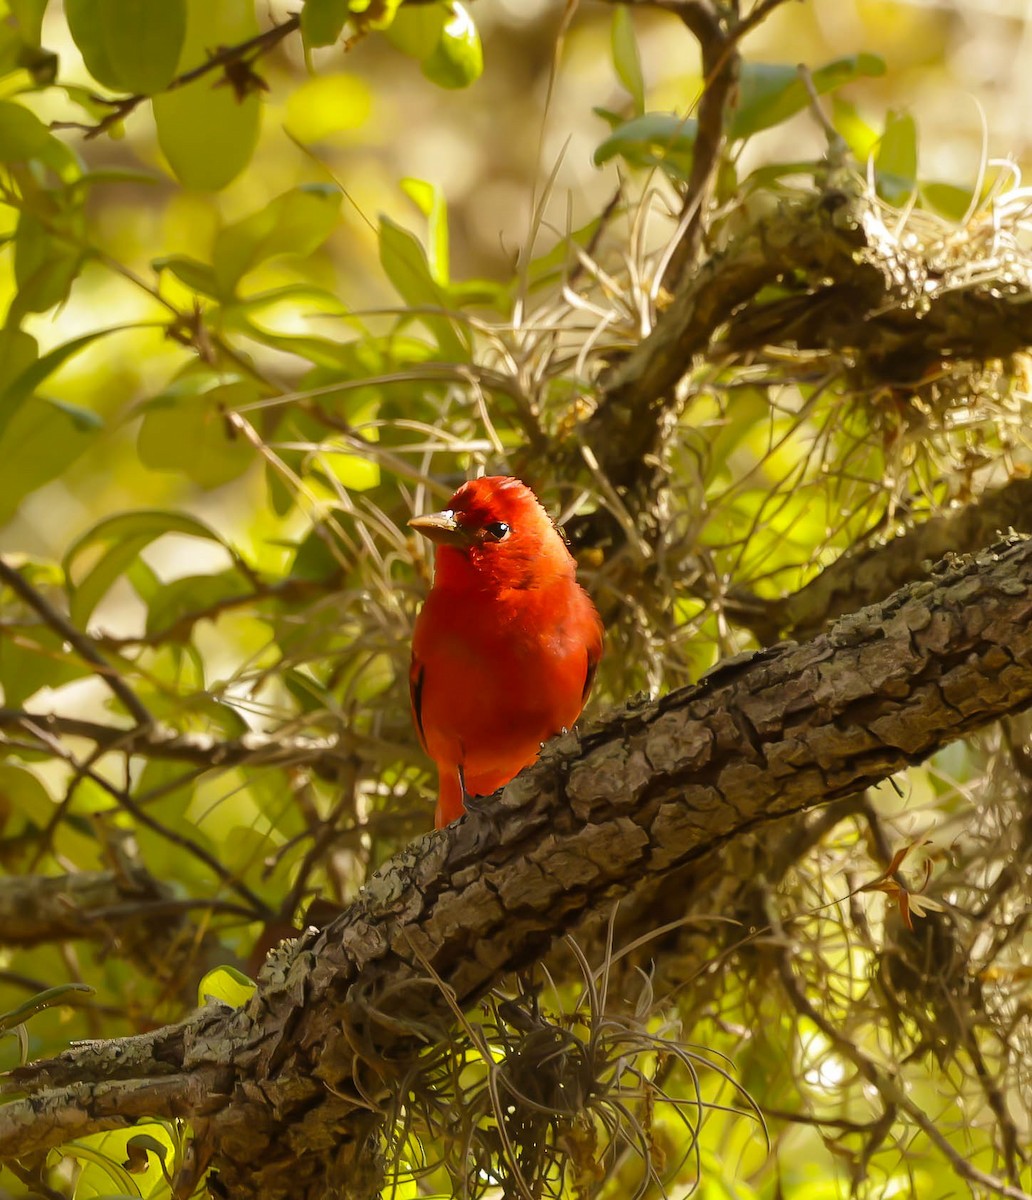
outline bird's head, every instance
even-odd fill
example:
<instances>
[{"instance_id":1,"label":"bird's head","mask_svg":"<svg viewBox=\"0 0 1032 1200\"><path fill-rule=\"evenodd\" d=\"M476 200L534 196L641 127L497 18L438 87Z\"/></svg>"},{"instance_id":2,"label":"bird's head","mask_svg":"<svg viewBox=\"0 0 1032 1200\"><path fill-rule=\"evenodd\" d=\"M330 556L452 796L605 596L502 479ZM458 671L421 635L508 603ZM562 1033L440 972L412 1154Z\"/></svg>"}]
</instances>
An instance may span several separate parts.
<instances>
[{"instance_id":1,"label":"bird's head","mask_svg":"<svg viewBox=\"0 0 1032 1200\"><path fill-rule=\"evenodd\" d=\"M411 519L408 524L437 545L436 583L470 581L494 589L539 587L559 577L570 578L575 574L574 562L562 538L532 490L516 478L491 476L466 482L454 494L444 510Z\"/></svg>"}]
</instances>

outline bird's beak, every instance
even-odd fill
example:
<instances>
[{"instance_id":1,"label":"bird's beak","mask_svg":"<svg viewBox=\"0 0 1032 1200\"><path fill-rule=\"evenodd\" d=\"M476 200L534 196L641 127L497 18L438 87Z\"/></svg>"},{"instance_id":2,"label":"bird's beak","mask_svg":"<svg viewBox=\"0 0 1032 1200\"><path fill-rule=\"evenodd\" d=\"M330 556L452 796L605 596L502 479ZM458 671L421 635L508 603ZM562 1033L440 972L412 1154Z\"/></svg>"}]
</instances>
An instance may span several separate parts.
<instances>
[{"instance_id":1,"label":"bird's beak","mask_svg":"<svg viewBox=\"0 0 1032 1200\"><path fill-rule=\"evenodd\" d=\"M452 510L449 509L416 517L409 521L408 525L437 545L448 546L460 546L467 545L469 541L468 534L459 524Z\"/></svg>"}]
</instances>

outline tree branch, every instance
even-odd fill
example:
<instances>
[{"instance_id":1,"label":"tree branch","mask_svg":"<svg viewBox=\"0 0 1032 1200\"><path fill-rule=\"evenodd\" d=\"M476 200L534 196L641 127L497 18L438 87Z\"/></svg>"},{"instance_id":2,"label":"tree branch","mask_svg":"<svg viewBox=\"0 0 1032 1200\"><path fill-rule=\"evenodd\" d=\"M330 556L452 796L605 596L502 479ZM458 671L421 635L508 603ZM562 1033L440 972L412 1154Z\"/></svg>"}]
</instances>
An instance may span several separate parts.
<instances>
[{"instance_id":1,"label":"tree branch","mask_svg":"<svg viewBox=\"0 0 1032 1200\"><path fill-rule=\"evenodd\" d=\"M250 733L226 741L209 734L175 731L163 725L123 728L57 714L39 714L21 709L0 707L0 729L18 729L32 737L36 728L55 736L81 738L92 742L100 751L139 756L150 759L181 762L214 769L240 765L283 766L312 765L317 769L329 770L347 761L354 748L345 734L299 737Z\"/></svg>"},{"instance_id":2,"label":"tree branch","mask_svg":"<svg viewBox=\"0 0 1032 1200\"><path fill-rule=\"evenodd\" d=\"M724 609L729 617L754 633L760 642L772 642L782 635L807 641L838 616L882 599L892 591L923 576L929 564L951 553L972 553L1002 531L1011 529L1032 534L1032 479L1017 478L1000 488L988 491L966 506L928 519L889 541L848 551L798 591L780 599L764 600L740 588L730 593Z\"/></svg>"},{"instance_id":3,"label":"tree branch","mask_svg":"<svg viewBox=\"0 0 1032 1200\"><path fill-rule=\"evenodd\" d=\"M75 628L67 618L53 607L40 592L35 589L22 574L0 557L0 581L41 617L45 624L67 641L83 660L91 665L113 694L140 725L150 725L154 720L147 709L98 649L88 635Z\"/></svg>"},{"instance_id":4,"label":"tree branch","mask_svg":"<svg viewBox=\"0 0 1032 1200\"><path fill-rule=\"evenodd\" d=\"M675 387L703 352L712 362L764 351L771 344L832 353L854 364L849 376L857 386L903 391L919 386L925 376L945 381L965 364L1007 359L1032 344L1032 277L1013 268L1013 275L971 278L971 263L951 259L949 242L911 245L887 229L879 201L869 193L860 177L838 171L822 192L783 192L774 204L737 213L725 248L704 260L661 314L650 334L602 378L597 407L579 433L594 452L601 470L617 491L634 488L644 462L655 456L677 407ZM779 285L773 299L764 290Z\"/></svg>"},{"instance_id":5,"label":"tree branch","mask_svg":"<svg viewBox=\"0 0 1032 1200\"><path fill-rule=\"evenodd\" d=\"M212 1152L222 1185L235 1197L317 1197L339 1189L354 1195L376 1194L370 1147L407 1063L451 1027L451 1008L427 969L466 1007L507 972L533 962L582 917L638 885L695 860L739 834L872 785L964 734L1032 704L1032 539L1015 536L974 557L940 563L930 578L903 588L882 604L841 619L829 632L804 645L788 643L724 665L701 682L561 740L480 811L440 834L425 836L381 869L337 921L273 952L262 971L257 994L243 1010L207 1008L183 1024L134 1039L89 1044L11 1072L5 1089L26 1095L0 1107L0 1161L58 1145L69 1133L59 1116L68 1112L76 1134L123 1125L142 1110L133 1098L158 1076L165 1087L153 1090L156 1115L185 1115L202 1095L204 1153ZM124 1112L110 1098L114 1080L131 1100ZM43 1126L33 1116L54 1113Z\"/></svg>"},{"instance_id":6,"label":"tree branch","mask_svg":"<svg viewBox=\"0 0 1032 1200\"><path fill-rule=\"evenodd\" d=\"M263 86L253 71L252 64L275 47L280 41L300 28L300 15L294 15L243 42L230 46L221 47L199 65L173 78L159 94L170 92L188 85L216 70L223 71L225 80L240 94L245 94L244 89L252 91ZM153 98L152 94L138 93L116 98L94 96L96 102L110 106L112 111L95 124L59 121L50 123L52 129L81 129L87 139L94 139L125 119L142 103Z\"/></svg>"}]
</instances>

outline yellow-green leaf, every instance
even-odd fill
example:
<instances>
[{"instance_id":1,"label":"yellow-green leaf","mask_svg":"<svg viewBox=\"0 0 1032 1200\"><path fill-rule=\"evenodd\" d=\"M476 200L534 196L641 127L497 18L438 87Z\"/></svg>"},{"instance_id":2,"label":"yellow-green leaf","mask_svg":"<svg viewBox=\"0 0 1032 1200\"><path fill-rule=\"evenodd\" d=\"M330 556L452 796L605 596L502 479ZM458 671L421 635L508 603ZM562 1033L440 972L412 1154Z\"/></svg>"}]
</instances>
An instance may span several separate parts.
<instances>
[{"instance_id":1,"label":"yellow-green leaf","mask_svg":"<svg viewBox=\"0 0 1032 1200\"><path fill-rule=\"evenodd\" d=\"M198 1003L204 1005L209 997L234 1007L241 1007L248 1002L256 989L255 982L238 970L227 965L212 969L203 977L198 986Z\"/></svg>"},{"instance_id":2,"label":"yellow-green leaf","mask_svg":"<svg viewBox=\"0 0 1032 1200\"><path fill-rule=\"evenodd\" d=\"M301 15L301 28L305 46L309 48L321 47L334 44L339 38L349 15L349 7L348 0L305 0Z\"/></svg>"},{"instance_id":3,"label":"yellow-green leaf","mask_svg":"<svg viewBox=\"0 0 1032 1200\"><path fill-rule=\"evenodd\" d=\"M185 39L187 19L187 0L102 0L97 13L103 24L107 59L121 87L128 92L150 95L165 88L175 75Z\"/></svg>"},{"instance_id":4,"label":"yellow-green leaf","mask_svg":"<svg viewBox=\"0 0 1032 1200\"><path fill-rule=\"evenodd\" d=\"M186 187L216 191L232 181L250 161L258 138L261 114L258 92L253 89L241 98L221 73L213 70L185 87L156 96L153 102L159 144L176 176ZM254 5L248 0L189 0L187 34L178 66L179 74L203 64L214 47L242 42L258 33Z\"/></svg>"},{"instance_id":5,"label":"yellow-green leaf","mask_svg":"<svg viewBox=\"0 0 1032 1200\"><path fill-rule=\"evenodd\" d=\"M473 20L463 6L456 1L452 6L452 14L443 27L440 40L432 53L422 62L422 71L429 79L440 86L451 89L467 87L479 78L483 69L483 53L480 38Z\"/></svg>"}]
</instances>

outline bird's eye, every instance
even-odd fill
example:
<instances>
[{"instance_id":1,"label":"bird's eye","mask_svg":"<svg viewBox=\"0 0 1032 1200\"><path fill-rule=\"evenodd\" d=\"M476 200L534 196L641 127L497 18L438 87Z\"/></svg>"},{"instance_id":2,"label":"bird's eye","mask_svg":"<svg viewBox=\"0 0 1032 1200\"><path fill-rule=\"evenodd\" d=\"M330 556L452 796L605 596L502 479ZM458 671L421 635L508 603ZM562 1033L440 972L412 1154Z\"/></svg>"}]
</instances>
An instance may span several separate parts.
<instances>
[{"instance_id":1,"label":"bird's eye","mask_svg":"<svg viewBox=\"0 0 1032 1200\"><path fill-rule=\"evenodd\" d=\"M489 522L483 526L485 535L491 540L496 541L501 541L508 537L510 530L509 525L503 522Z\"/></svg>"}]
</instances>

